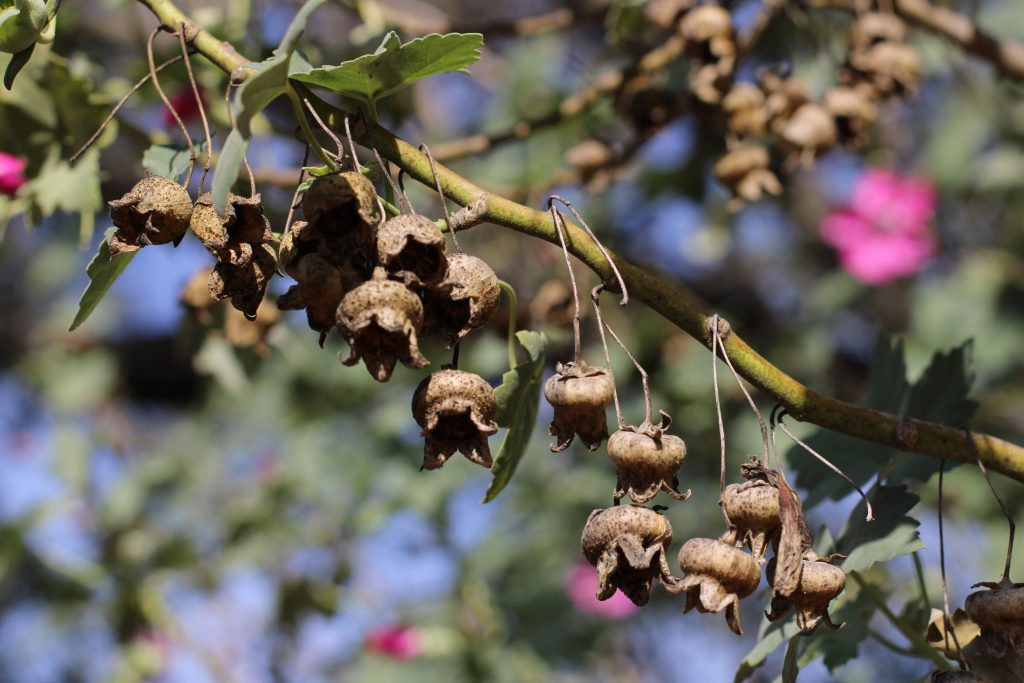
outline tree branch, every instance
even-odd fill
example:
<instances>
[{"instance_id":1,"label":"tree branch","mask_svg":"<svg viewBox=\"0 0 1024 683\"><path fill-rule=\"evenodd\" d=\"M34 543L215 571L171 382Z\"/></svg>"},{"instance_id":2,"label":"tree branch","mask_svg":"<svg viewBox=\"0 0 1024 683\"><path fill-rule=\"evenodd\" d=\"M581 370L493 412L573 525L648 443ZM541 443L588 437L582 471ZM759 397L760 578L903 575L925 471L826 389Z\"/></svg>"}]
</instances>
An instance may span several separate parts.
<instances>
[{"instance_id":1,"label":"tree branch","mask_svg":"<svg viewBox=\"0 0 1024 683\"><path fill-rule=\"evenodd\" d=\"M974 464L975 460L963 430L863 408L821 395L803 385L762 357L735 333L724 335L724 348L741 375L787 409L795 419L812 423L824 428L902 450ZM708 329L709 317L684 285L612 254L631 294L710 349L712 340ZM356 137L405 170L407 174L432 188L434 177L428 159L413 146L379 126L363 121L353 131ZM489 193L486 221L559 245L558 233L548 214ZM1024 484L1024 448L994 437L974 432L972 438L979 458L988 467ZM616 291L610 268L600 251L580 228L566 221L566 240L570 251L604 280L610 291ZM227 44L200 30L193 40L196 49L229 74L236 71L248 61ZM438 163L438 175L445 195L464 207L486 191ZM167 26L194 25L170 0L140 0ZM318 106L333 110L332 106L319 100Z\"/></svg>"}]
</instances>

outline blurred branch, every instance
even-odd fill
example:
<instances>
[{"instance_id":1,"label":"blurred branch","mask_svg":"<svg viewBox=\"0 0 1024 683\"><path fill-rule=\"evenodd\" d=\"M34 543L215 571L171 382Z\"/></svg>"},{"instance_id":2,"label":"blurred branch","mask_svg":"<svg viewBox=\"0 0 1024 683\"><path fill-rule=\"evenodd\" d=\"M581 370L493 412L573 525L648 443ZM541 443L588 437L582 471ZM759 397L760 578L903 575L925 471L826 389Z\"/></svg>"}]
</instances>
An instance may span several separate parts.
<instances>
[{"instance_id":1,"label":"blurred branch","mask_svg":"<svg viewBox=\"0 0 1024 683\"><path fill-rule=\"evenodd\" d=\"M921 27L943 36L959 46L964 51L991 63L1004 75L1015 80L1024 81L1024 45L1008 39L997 39L979 28L974 20L944 7L933 4L927 0L895 0L893 7L897 14ZM838 6L854 11L858 0L821 0L821 6Z\"/></svg>"},{"instance_id":2,"label":"blurred branch","mask_svg":"<svg viewBox=\"0 0 1024 683\"><path fill-rule=\"evenodd\" d=\"M813 423L823 428L906 451L971 463L976 459L963 430L863 408L819 394L789 376L746 344L736 333L723 334L724 349L741 375L784 407L797 420ZM707 327L711 319L693 294L679 282L611 254L632 295L710 349L712 340ZM561 243L550 215L488 192L442 165L436 165L440 183L447 197L465 207L483 194L489 195L485 220L555 244ZM434 178L429 159L416 148L378 125L360 121L353 132L359 141L375 149L421 183L433 188ZM1024 484L1024 448L991 436L974 432L970 437L980 460L988 467ZM568 249L607 283L610 291L616 291L611 268L601 251L580 228L566 221ZM230 74L247 62L231 47L200 30L196 38L197 49ZM140 0L164 22L193 24L168 0ZM343 116L347 114L320 100L314 100L315 107ZM197 41L204 35L208 36L201 44Z\"/></svg>"}]
</instances>

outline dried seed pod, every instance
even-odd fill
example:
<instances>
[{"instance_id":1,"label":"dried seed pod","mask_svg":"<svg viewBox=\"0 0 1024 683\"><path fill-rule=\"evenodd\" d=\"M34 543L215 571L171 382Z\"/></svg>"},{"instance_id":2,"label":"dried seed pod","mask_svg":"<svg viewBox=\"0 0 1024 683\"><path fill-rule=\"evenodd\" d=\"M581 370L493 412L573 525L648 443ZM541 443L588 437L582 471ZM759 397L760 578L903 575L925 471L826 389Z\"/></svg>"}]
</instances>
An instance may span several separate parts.
<instances>
[{"instance_id":1,"label":"dried seed pod","mask_svg":"<svg viewBox=\"0 0 1024 683\"><path fill-rule=\"evenodd\" d=\"M849 147L856 147L861 145L868 131L877 117L877 109L868 92L861 88L837 87L830 90L825 97L824 106L835 119L840 140Z\"/></svg>"},{"instance_id":2,"label":"dried seed pod","mask_svg":"<svg viewBox=\"0 0 1024 683\"><path fill-rule=\"evenodd\" d=\"M250 320L237 310L232 308L226 310L224 325L224 337L234 347L251 349L261 357L268 355L271 350L267 342L270 333L280 320L281 314L277 306L269 299L264 299L257 308L255 320Z\"/></svg>"},{"instance_id":3,"label":"dried seed pod","mask_svg":"<svg viewBox=\"0 0 1024 683\"><path fill-rule=\"evenodd\" d=\"M351 349L349 357L342 362L348 366L356 365L362 357L370 374L379 382L389 381L398 360L410 368L423 368L430 364L418 350L417 335L423 323L423 309L419 298L402 283L387 280L383 268L378 268L372 280L363 284L346 294L337 308L336 322Z\"/></svg>"},{"instance_id":4,"label":"dried seed pod","mask_svg":"<svg viewBox=\"0 0 1024 683\"><path fill-rule=\"evenodd\" d=\"M809 84L803 79L794 77L786 77L771 70L764 70L759 74L761 86L766 95L765 106L772 129L777 131L779 126L788 121L799 107L811 101Z\"/></svg>"},{"instance_id":5,"label":"dried seed pod","mask_svg":"<svg viewBox=\"0 0 1024 683\"><path fill-rule=\"evenodd\" d=\"M607 600L618 589L636 605L641 606L648 602L653 581L658 578L665 587L675 586L677 579L672 576L666 557L667 550L672 540L672 530L667 518L655 511L642 507L629 505L594 510L590 515L581 537L581 549L588 562L598 569L599 586L596 596L598 600Z\"/></svg>"},{"instance_id":6,"label":"dried seed pod","mask_svg":"<svg viewBox=\"0 0 1024 683\"><path fill-rule=\"evenodd\" d=\"M838 138L838 131L834 117L824 106L814 103L808 103L799 107L788 121L780 126L778 131L785 148L790 152L791 162L797 162L805 167L809 167L817 154L834 146Z\"/></svg>"},{"instance_id":7,"label":"dried seed pod","mask_svg":"<svg viewBox=\"0 0 1024 683\"><path fill-rule=\"evenodd\" d=\"M274 240L269 221L264 214L260 194L247 199L230 193L223 217L219 216L213 206L212 193L205 193L196 201L190 223L191 230L203 243L207 250L222 262L227 262L237 266L243 266L251 259L254 245L270 242Z\"/></svg>"},{"instance_id":8,"label":"dried seed pod","mask_svg":"<svg viewBox=\"0 0 1024 683\"><path fill-rule=\"evenodd\" d=\"M594 139L588 139L568 149L565 154L565 161L576 170L584 182L588 181L610 164L614 157L612 150L604 143Z\"/></svg>"},{"instance_id":9,"label":"dried seed pod","mask_svg":"<svg viewBox=\"0 0 1024 683\"><path fill-rule=\"evenodd\" d=\"M319 332L325 337L328 331L336 325L336 312L345 292L345 288L341 271L333 266L318 254L312 253L302 257L292 269L291 274L298 282L276 300L278 307L283 310L306 310L307 321L310 328Z\"/></svg>"},{"instance_id":10,"label":"dried seed pod","mask_svg":"<svg viewBox=\"0 0 1024 683\"><path fill-rule=\"evenodd\" d=\"M970 617L982 630L977 644L979 651L988 656L999 658L1008 652L1024 653L1024 584L1016 584L1005 579L997 583L986 582L974 585L983 587L987 589L972 593L965 599L965 610Z\"/></svg>"},{"instance_id":11,"label":"dried seed pod","mask_svg":"<svg viewBox=\"0 0 1024 683\"><path fill-rule=\"evenodd\" d=\"M144 246L179 242L188 229L193 209L187 190L173 180L160 176L151 176L141 180L122 198L108 202L111 219L117 229L111 238L109 246L112 255L135 251Z\"/></svg>"},{"instance_id":12,"label":"dried seed pod","mask_svg":"<svg viewBox=\"0 0 1024 683\"><path fill-rule=\"evenodd\" d=\"M696 608L703 613L716 613L725 610L725 617L730 629L738 635L742 634L739 613L739 601L753 593L760 581L760 567L753 557L733 545L712 538L694 538L687 541L679 551L678 561L684 575L674 590L686 594L684 613Z\"/></svg>"},{"instance_id":13,"label":"dried seed pod","mask_svg":"<svg viewBox=\"0 0 1024 683\"><path fill-rule=\"evenodd\" d=\"M897 42L881 42L863 51L851 52L848 59L848 66L853 73L851 78L856 82L865 82L871 86L879 97L894 95L915 94L920 78L920 60L915 49L909 44Z\"/></svg>"},{"instance_id":14,"label":"dried seed pod","mask_svg":"<svg viewBox=\"0 0 1024 683\"><path fill-rule=\"evenodd\" d=\"M494 314L499 302L500 288L494 271L481 259L464 253L457 253L448 255L448 273L438 286L424 293L425 317L430 329L444 338L448 348L457 343L471 331L485 325Z\"/></svg>"},{"instance_id":15,"label":"dried seed pod","mask_svg":"<svg viewBox=\"0 0 1024 683\"><path fill-rule=\"evenodd\" d=\"M763 564L768 544L780 530L781 525L778 489L763 480L754 480L738 484L730 484L725 488L722 498L723 508L730 523L729 540L737 545L748 545L753 556L759 564Z\"/></svg>"},{"instance_id":16,"label":"dried seed pod","mask_svg":"<svg viewBox=\"0 0 1024 683\"><path fill-rule=\"evenodd\" d=\"M685 443L681 438L665 433L672 419L662 411L662 424L655 426L645 422L638 427L628 426L615 432L608 440L608 456L617 466L617 485L613 495L615 502L627 495L636 503L644 504L650 500L660 491L664 491L677 500L686 500L692 493L688 490L684 493L679 492L677 472L686 457Z\"/></svg>"},{"instance_id":17,"label":"dried seed pod","mask_svg":"<svg viewBox=\"0 0 1024 683\"><path fill-rule=\"evenodd\" d=\"M388 220L378 228L376 246L377 260L389 273L411 286L433 285L443 279L449 265L446 258L444 236L436 224L424 216L411 214L398 216Z\"/></svg>"},{"instance_id":18,"label":"dried seed pod","mask_svg":"<svg viewBox=\"0 0 1024 683\"><path fill-rule=\"evenodd\" d=\"M681 17L696 4L696 0L650 0L644 6L643 11L645 19L652 24L664 29L670 30L675 29Z\"/></svg>"},{"instance_id":19,"label":"dried seed pod","mask_svg":"<svg viewBox=\"0 0 1024 683\"><path fill-rule=\"evenodd\" d=\"M210 294L209 283L212 267L202 269L194 274L189 280L181 292L179 298L181 303L194 317L199 324L206 326L213 324L213 310L218 303Z\"/></svg>"},{"instance_id":20,"label":"dried seed pod","mask_svg":"<svg viewBox=\"0 0 1024 683\"><path fill-rule=\"evenodd\" d=\"M898 42L904 42L906 35L906 25L899 17L891 13L867 12L858 17L851 28L849 36L849 45L851 50L863 50L883 41Z\"/></svg>"},{"instance_id":21,"label":"dried seed pod","mask_svg":"<svg viewBox=\"0 0 1024 683\"><path fill-rule=\"evenodd\" d=\"M590 366L584 361L577 363L558 364L554 375L544 385L544 396L555 410L549 433L556 437L556 442L549 447L553 453L565 450L577 434L589 450L594 451L608 435L606 410L613 397L615 389L612 378L605 369Z\"/></svg>"},{"instance_id":22,"label":"dried seed pod","mask_svg":"<svg viewBox=\"0 0 1024 683\"><path fill-rule=\"evenodd\" d=\"M727 10L716 5L700 5L687 12L678 24L678 31L686 41L687 51L702 63L712 63L724 60L733 61L736 53L735 35L731 21L731 16Z\"/></svg>"},{"instance_id":23,"label":"dried seed pod","mask_svg":"<svg viewBox=\"0 0 1024 683\"><path fill-rule=\"evenodd\" d=\"M729 207L733 211L741 209L745 201L759 201L765 194L780 195L783 188L775 174L768 168L770 160L768 150L762 146L745 145L731 151L715 163L713 170L714 176L734 194Z\"/></svg>"},{"instance_id":24,"label":"dried seed pod","mask_svg":"<svg viewBox=\"0 0 1024 683\"><path fill-rule=\"evenodd\" d=\"M380 216L376 196L376 191L371 182L361 174L356 172L344 172L319 177L310 186L303 198L302 205L303 215L309 223L318 225L321 230L328 231L333 228L340 232L346 232L359 223L375 226L380 222Z\"/></svg>"},{"instance_id":25,"label":"dried seed pod","mask_svg":"<svg viewBox=\"0 0 1024 683\"><path fill-rule=\"evenodd\" d=\"M732 63L720 62L701 65L691 72L688 85L690 92L700 101L708 105L717 105L721 102L729 87L732 73Z\"/></svg>"},{"instance_id":26,"label":"dried seed pod","mask_svg":"<svg viewBox=\"0 0 1024 683\"><path fill-rule=\"evenodd\" d=\"M728 116L728 125L730 132L741 138L748 137L759 137L765 134L768 121L768 112L766 106L764 92L756 85L752 83L738 83L733 85L722 100L722 107Z\"/></svg>"},{"instance_id":27,"label":"dried seed pod","mask_svg":"<svg viewBox=\"0 0 1024 683\"><path fill-rule=\"evenodd\" d=\"M771 621L776 621L786 616L792 608L796 610L798 628L805 632L812 631L822 622L831 629L839 629L843 624L834 624L829 617L828 610L829 603L845 588L846 576L841 568L830 563L831 558L819 558L812 550L804 554L799 582L796 590L788 599L774 593L771 602L771 611L765 615ZM769 583L775 584L776 559L774 558L767 564L766 573Z\"/></svg>"},{"instance_id":28,"label":"dried seed pod","mask_svg":"<svg viewBox=\"0 0 1024 683\"><path fill-rule=\"evenodd\" d=\"M269 280L276 272L276 244L265 243L257 246L249 262L241 267L227 262L219 262L214 268L209 279L209 289L212 296L219 301L230 297L231 304L250 320L255 319L259 305L263 299Z\"/></svg>"},{"instance_id":29,"label":"dried seed pod","mask_svg":"<svg viewBox=\"0 0 1024 683\"><path fill-rule=\"evenodd\" d=\"M487 468L491 468L492 460L486 437L495 434L498 428L496 421L497 405L494 391L484 379L475 374L454 369L444 369L432 374L421 382L414 393L412 404L414 417L425 438L423 469L439 469L457 449L470 460Z\"/></svg>"}]
</instances>

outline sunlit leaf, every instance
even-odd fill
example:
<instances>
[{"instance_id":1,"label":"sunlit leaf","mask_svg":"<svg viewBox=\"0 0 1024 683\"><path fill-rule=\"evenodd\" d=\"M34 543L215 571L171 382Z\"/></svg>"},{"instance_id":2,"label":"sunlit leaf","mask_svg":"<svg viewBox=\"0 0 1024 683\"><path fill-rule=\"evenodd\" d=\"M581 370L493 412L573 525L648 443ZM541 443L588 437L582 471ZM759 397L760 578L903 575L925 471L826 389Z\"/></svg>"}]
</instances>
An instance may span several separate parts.
<instances>
[{"instance_id":1,"label":"sunlit leaf","mask_svg":"<svg viewBox=\"0 0 1024 683\"><path fill-rule=\"evenodd\" d=\"M151 174L175 179L181 176L187 170L190 159L189 149L183 146L163 145L153 144L144 152L142 160L143 167ZM197 156L204 149L205 143L196 150Z\"/></svg>"},{"instance_id":2,"label":"sunlit leaf","mask_svg":"<svg viewBox=\"0 0 1024 683\"><path fill-rule=\"evenodd\" d=\"M108 242L117 229L112 227L107 230L96 254L87 267L87 274L90 278L90 282L80 298L78 311L68 331L75 330L88 318L116 280L127 267L137 252L122 252L112 258Z\"/></svg>"}]
</instances>

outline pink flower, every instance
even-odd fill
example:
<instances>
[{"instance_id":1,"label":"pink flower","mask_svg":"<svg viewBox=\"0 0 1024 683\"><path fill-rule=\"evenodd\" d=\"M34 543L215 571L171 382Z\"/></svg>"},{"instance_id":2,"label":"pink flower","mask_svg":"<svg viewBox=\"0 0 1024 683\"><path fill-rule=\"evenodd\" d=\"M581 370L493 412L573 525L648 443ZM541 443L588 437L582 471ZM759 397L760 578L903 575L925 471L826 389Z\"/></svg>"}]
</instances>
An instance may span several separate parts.
<instances>
[{"instance_id":1,"label":"pink flower","mask_svg":"<svg viewBox=\"0 0 1024 683\"><path fill-rule=\"evenodd\" d=\"M196 98L191 86L187 86L170 99L171 104L183 122L187 122L193 119L199 115L199 102ZM165 106L162 112L163 123L165 127L171 127L177 124L171 112ZM199 89L200 97L204 107L206 104L205 90Z\"/></svg>"},{"instance_id":2,"label":"pink flower","mask_svg":"<svg viewBox=\"0 0 1024 683\"><path fill-rule=\"evenodd\" d=\"M420 634L416 628L398 625L381 627L372 630L367 637L365 645L368 650L398 660L406 660L415 658L422 654L422 646Z\"/></svg>"},{"instance_id":3,"label":"pink flower","mask_svg":"<svg viewBox=\"0 0 1024 683\"><path fill-rule=\"evenodd\" d=\"M918 272L930 261L936 250L936 241L929 224L935 213L936 194L931 182L922 178L902 178L885 169L869 169L858 179L850 206L833 210L823 221L820 230L823 240L837 249L842 267L859 280L868 284L877 285Z\"/></svg>"},{"instance_id":4,"label":"pink flower","mask_svg":"<svg viewBox=\"0 0 1024 683\"><path fill-rule=\"evenodd\" d=\"M0 152L0 193L10 196L14 196L18 189L28 181L23 173L27 165L26 160Z\"/></svg>"},{"instance_id":5,"label":"pink flower","mask_svg":"<svg viewBox=\"0 0 1024 683\"><path fill-rule=\"evenodd\" d=\"M602 601L598 600L596 596L598 588L598 574L596 569L585 562L581 561L572 567L567 574L565 582L565 589L568 597L578 612L585 614L595 614L608 619L618 620L629 616L638 609L621 591L616 591L609 599Z\"/></svg>"}]
</instances>

